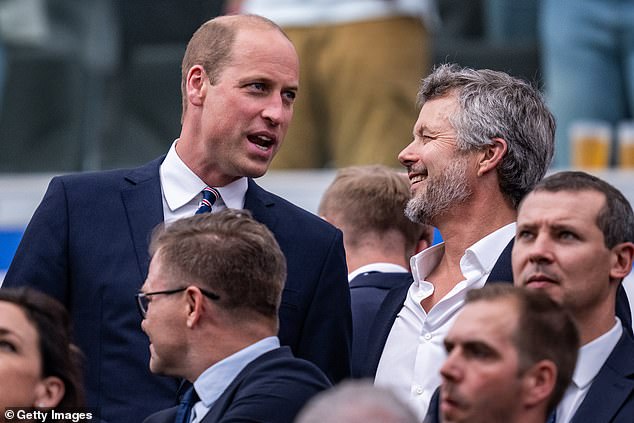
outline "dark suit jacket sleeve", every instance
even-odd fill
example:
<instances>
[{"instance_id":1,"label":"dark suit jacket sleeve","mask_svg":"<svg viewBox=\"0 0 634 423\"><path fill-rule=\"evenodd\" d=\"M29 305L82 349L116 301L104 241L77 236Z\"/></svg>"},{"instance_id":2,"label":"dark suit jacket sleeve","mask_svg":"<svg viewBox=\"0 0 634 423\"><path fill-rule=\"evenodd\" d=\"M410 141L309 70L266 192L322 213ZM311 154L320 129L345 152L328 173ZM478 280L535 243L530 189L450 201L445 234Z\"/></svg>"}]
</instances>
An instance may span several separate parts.
<instances>
[{"instance_id":1,"label":"dark suit jacket sleeve","mask_svg":"<svg viewBox=\"0 0 634 423\"><path fill-rule=\"evenodd\" d=\"M347 278L347 269L341 231L337 230L333 234L321 273L310 303L301 333L301 337L295 355L313 362L319 366L334 383L338 382L350 376L350 362L352 331L350 296Z\"/></svg>"},{"instance_id":2,"label":"dark suit jacket sleeve","mask_svg":"<svg viewBox=\"0 0 634 423\"><path fill-rule=\"evenodd\" d=\"M68 305L68 264L67 260L68 210L63 182L58 178L53 178L41 203L35 212L25 232L3 283L3 287L11 287L27 285L42 291L56 298L64 304Z\"/></svg>"}]
</instances>

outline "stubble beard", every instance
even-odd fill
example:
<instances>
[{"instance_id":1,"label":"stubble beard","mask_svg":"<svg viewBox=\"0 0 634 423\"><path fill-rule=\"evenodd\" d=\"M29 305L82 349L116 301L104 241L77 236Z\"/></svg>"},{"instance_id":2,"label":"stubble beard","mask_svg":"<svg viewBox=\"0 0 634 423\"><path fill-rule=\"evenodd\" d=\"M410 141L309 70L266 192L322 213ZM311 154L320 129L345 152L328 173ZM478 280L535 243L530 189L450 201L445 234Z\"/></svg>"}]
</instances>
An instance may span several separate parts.
<instances>
[{"instance_id":1,"label":"stubble beard","mask_svg":"<svg viewBox=\"0 0 634 423\"><path fill-rule=\"evenodd\" d=\"M445 168L441 174L431 177L430 175L425 182L425 186L420 188L409 201L405 210L405 214L412 222L437 226L438 218L443 214L447 212L453 207L468 200L472 194L472 190L468 183L467 170L468 164L466 158L459 158L454 160Z\"/></svg>"}]
</instances>

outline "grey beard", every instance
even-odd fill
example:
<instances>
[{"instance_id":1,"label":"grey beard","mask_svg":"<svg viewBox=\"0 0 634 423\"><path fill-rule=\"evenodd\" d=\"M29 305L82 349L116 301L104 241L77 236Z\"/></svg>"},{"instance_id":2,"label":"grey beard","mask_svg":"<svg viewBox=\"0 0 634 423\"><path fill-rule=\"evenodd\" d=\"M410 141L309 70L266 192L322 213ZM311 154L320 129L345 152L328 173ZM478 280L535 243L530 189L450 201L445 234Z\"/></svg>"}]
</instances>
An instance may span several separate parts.
<instances>
[{"instance_id":1,"label":"grey beard","mask_svg":"<svg viewBox=\"0 0 634 423\"><path fill-rule=\"evenodd\" d=\"M423 224L436 225L437 220L440 215L448 211L455 206L466 201L472 195L472 191L468 184L467 171L467 162L461 159L457 159L450 164L440 175L430 178L425 182L426 186L419 190L408 202L405 211L405 215L414 222Z\"/></svg>"}]
</instances>

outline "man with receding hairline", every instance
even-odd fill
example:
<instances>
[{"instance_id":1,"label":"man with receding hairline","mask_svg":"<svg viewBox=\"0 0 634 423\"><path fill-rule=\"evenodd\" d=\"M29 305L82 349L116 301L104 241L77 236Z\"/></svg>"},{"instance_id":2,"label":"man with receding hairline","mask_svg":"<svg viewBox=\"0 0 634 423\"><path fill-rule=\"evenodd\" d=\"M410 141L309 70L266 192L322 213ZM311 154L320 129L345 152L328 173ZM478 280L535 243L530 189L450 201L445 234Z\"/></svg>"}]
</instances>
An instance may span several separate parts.
<instances>
[{"instance_id":1,"label":"man with receding hairline","mask_svg":"<svg viewBox=\"0 0 634 423\"><path fill-rule=\"evenodd\" d=\"M347 377L350 371L351 319L345 259L341 232L317 217L260 188L253 180L266 172L287 133L299 84L299 60L292 44L277 24L259 16L224 16L207 21L194 34L184 55L182 73L182 131L165 156L134 169L71 175L54 178L27 229L3 284L7 286L30 285L51 294L67 306L74 321L78 343L87 358L86 377L89 405L100 409L100 417L107 422L141 421L146 415L174 404L179 380L155 377L147 369L147 340L139 328L139 318L130 300L145 278L149 264L148 239L153 227L201 212L246 208L273 232L288 262L288 274L281 299L279 335L281 344L290 346L295 355L317 364L333 382Z\"/></svg>"},{"instance_id":2,"label":"man with receding hairline","mask_svg":"<svg viewBox=\"0 0 634 423\"><path fill-rule=\"evenodd\" d=\"M516 239L512 255L515 284L533 290L542 291L571 312L578 326L581 338L579 357L572 381L556 411L556 423L610 422L615 423L631 423L634 418L634 342L627 323L614 310L624 277L631 271L634 258L634 213L630 204L620 191L601 179L583 172L568 171L550 175L538 184L519 206Z\"/></svg>"}]
</instances>

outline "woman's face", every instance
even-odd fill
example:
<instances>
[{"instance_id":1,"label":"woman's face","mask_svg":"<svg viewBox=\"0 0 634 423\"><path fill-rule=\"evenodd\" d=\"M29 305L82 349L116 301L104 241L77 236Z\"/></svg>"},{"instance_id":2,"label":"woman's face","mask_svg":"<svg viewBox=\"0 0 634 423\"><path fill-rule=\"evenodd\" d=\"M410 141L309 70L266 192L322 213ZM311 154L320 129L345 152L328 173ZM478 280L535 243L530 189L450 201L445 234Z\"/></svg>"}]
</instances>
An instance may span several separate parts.
<instances>
[{"instance_id":1,"label":"woman's face","mask_svg":"<svg viewBox=\"0 0 634 423\"><path fill-rule=\"evenodd\" d=\"M9 407L35 407L38 395L44 389L41 380L42 366L39 348L39 337L36 329L19 306L5 301L0 301L0 410Z\"/></svg>"}]
</instances>

